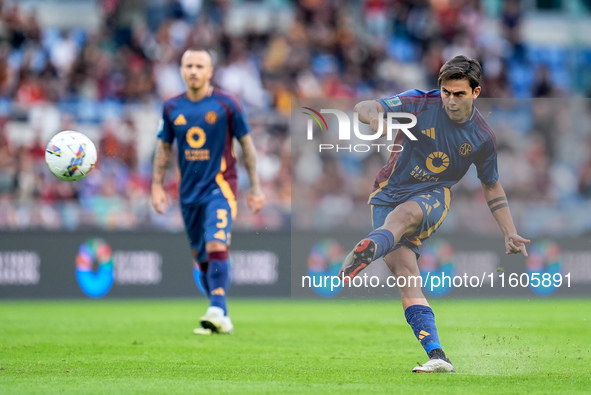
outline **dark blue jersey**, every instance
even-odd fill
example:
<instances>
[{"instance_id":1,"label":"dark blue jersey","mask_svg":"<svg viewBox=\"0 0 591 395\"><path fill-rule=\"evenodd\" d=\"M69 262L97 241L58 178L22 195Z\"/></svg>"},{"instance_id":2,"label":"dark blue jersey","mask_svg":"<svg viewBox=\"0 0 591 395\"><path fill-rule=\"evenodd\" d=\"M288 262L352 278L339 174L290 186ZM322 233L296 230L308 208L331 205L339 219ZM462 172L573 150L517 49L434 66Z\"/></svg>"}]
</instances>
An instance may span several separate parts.
<instances>
[{"instance_id":1,"label":"dark blue jersey","mask_svg":"<svg viewBox=\"0 0 591 395\"><path fill-rule=\"evenodd\" d=\"M496 142L493 132L476 108L469 119L462 123L453 122L445 112L439 90L426 91L412 90L395 96L378 100L386 112L402 112L414 114L417 118L417 125L409 130L418 140L410 140L401 130L396 134L395 143L403 145L403 151L391 154L387 164L378 173L370 199L371 204L389 204L402 202L414 195L432 190L437 187L450 187L457 183L466 173L472 163L476 166L479 179L485 184L489 185L498 181Z\"/></svg>"},{"instance_id":2,"label":"dark blue jersey","mask_svg":"<svg viewBox=\"0 0 591 395\"><path fill-rule=\"evenodd\" d=\"M217 89L213 89L212 94L196 102L189 100L185 93L169 100L164 103L163 117L158 135L164 142L171 143L176 139L178 150L178 160L181 178L180 185L180 198L181 204L199 203L204 198L212 193L223 193L230 201L235 199L237 184L237 176L235 166L236 159L232 146L234 137L239 139L246 135L250 130L237 100Z\"/></svg>"}]
</instances>

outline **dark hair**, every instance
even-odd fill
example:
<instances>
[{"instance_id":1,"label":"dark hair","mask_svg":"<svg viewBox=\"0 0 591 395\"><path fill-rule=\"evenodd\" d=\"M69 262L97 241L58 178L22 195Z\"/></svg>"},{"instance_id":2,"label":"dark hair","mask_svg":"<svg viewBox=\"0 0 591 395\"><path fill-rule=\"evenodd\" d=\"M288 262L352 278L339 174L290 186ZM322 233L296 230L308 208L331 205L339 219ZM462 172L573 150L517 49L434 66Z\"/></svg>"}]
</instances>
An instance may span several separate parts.
<instances>
[{"instance_id":1,"label":"dark hair","mask_svg":"<svg viewBox=\"0 0 591 395\"><path fill-rule=\"evenodd\" d=\"M472 90L479 86L482 71L479 62L473 59L471 59L463 55L458 55L446 62L440 69L438 80L438 86L440 87L445 80L452 80L467 79Z\"/></svg>"},{"instance_id":2,"label":"dark hair","mask_svg":"<svg viewBox=\"0 0 591 395\"><path fill-rule=\"evenodd\" d=\"M191 51L192 52L206 52L209 56L211 60L212 66L214 66L215 60L215 56L214 51L213 51L209 48L204 46L194 45L196 46L191 46L187 47L183 53L183 55L187 52Z\"/></svg>"}]
</instances>

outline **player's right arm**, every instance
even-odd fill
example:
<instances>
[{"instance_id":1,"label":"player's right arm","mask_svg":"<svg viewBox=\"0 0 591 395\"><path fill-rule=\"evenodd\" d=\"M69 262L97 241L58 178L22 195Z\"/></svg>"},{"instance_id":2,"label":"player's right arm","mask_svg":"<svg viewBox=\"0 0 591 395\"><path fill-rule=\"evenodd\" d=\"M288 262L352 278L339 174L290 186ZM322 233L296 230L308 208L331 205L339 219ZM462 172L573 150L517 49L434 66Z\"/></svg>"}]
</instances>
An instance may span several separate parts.
<instances>
[{"instance_id":1,"label":"player's right arm","mask_svg":"<svg viewBox=\"0 0 591 395\"><path fill-rule=\"evenodd\" d=\"M169 206L168 198L163 186L164 176L170 164L172 155L172 144L165 142L160 139L158 139L153 165L152 188L151 186L152 203L156 211L162 214L166 214L166 210L168 210Z\"/></svg>"},{"instance_id":2,"label":"player's right arm","mask_svg":"<svg viewBox=\"0 0 591 395\"><path fill-rule=\"evenodd\" d=\"M378 131L379 127L379 121L380 113L384 113L384 110L381 104L376 100L367 100L358 103L354 108L354 111L358 113L359 119L362 122L370 125L370 128L374 131ZM387 129L385 119L384 121L383 133L382 136L387 133Z\"/></svg>"}]
</instances>

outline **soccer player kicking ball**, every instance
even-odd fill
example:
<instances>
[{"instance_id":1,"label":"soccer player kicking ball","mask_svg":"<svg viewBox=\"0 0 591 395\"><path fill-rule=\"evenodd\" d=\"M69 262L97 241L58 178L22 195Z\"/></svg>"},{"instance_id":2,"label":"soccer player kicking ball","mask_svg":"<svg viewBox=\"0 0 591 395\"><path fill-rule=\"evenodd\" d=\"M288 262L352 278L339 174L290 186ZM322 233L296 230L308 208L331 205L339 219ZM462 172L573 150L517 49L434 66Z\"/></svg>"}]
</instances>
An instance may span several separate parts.
<instances>
[{"instance_id":1,"label":"soccer player kicking ball","mask_svg":"<svg viewBox=\"0 0 591 395\"><path fill-rule=\"evenodd\" d=\"M228 248L230 244L232 223L236 216L237 206L236 200L237 178L233 148L233 137L237 138L241 145L250 184L247 201L249 207L255 214L261 209L265 201L256 172L256 153L243 112L234 98L210 85L213 72L212 58L208 50L200 47L186 50L182 57L180 70L187 87L184 93L165 102L154 161L152 187L152 203L157 212L165 214L170 204L163 186L164 176L171 160L173 140L177 140L180 175L180 201L182 214L193 255L201 271L201 282L210 300L210 306L201 320L201 328L194 329L196 334L207 334L216 333L229 334L233 332L233 325L228 315L226 296L228 286L229 260Z\"/></svg>"},{"instance_id":2,"label":"soccer player kicking ball","mask_svg":"<svg viewBox=\"0 0 591 395\"><path fill-rule=\"evenodd\" d=\"M399 130L394 142L403 145L403 150L391 154L387 163L377 175L370 201L374 231L358 243L344 261L339 276L345 281L350 281L374 260L383 257L395 277L420 276L417 260L421 242L426 239L441 225L449 210L451 198L450 188L462 178L473 163L476 167L486 201L505 238L506 254L522 253L527 256L525 245L530 242L517 234L504 192L498 178L496 140L493 132L473 104L480 92L481 67L478 62L463 56L456 56L441 67L438 80L439 90L426 91L412 90L389 98L359 102L355 108L361 121L369 124L374 131L378 131L382 113L393 112L413 113L417 118L417 124L411 130L418 141L412 140ZM407 280L408 287L399 287L406 319L430 358L424 365L415 367L412 372L454 372L453 366L441 348L433 313L419 285Z\"/></svg>"}]
</instances>

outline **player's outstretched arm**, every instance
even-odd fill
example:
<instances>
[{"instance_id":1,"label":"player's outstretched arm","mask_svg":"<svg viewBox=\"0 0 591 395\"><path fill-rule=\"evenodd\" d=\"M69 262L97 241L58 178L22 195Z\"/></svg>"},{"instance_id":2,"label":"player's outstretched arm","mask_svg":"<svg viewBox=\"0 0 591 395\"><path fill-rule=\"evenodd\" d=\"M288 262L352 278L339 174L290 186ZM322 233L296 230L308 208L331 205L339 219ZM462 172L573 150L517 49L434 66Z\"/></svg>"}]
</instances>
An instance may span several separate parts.
<instances>
[{"instance_id":1,"label":"player's outstretched arm","mask_svg":"<svg viewBox=\"0 0 591 395\"><path fill-rule=\"evenodd\" d=\"M384 110L380 103L376 100L367 100L358 103L354 108L354 111L358 113L359 121L363 123L369 124L371 129L374 131L378 131L379 127L379 113L383 113ZM383 129L384 133L381 135L386 135L387 129L384 120L384 125Z\"/></svg>"},{"instance_id":2,"label":"player's outstretched arm","mask_svg":"<svg viewBox=\"0 0 591 395\"><path fill-rule=\"evenodd\" d=\"M256 151L251 136L247 134L239 140L242 148L245 168L246 168L250 183L250 187L247 198L247 202L248 206L255 214L259 212L265 203L265 197L261 189L257 173L256 172Z\"/></svg>"},{"instance_id":3,"label":"player's outstretched arm","mask_svg":"<svg viewBox=\"0 0 591 395\"><path fill-rule=\"evenodd\" d=\"M511 214L505 193L499 181L489 185L482 183L483 192L489 207L499 226L505 238L505 246L506 254L514 254L521 253L525 256L528 256L525 244L530 243L530 240L523 238L517 234Z\"/></svg>"},{"instance_id":4,"label":"player's outstretched arm","mask_svg":"<svg viewBox=\"0 0 591 395\"><path fill-rule=\"evenodd\" d=\"M164 177L170 163L172 154L172 144L164 142L159 138L158 141L154 158L153 169L152 185L151 189L152 193L152 204L156 211L162 214L166 214L166 210L168 210L169 206L168 198L163 186Z\"/></svg>"}]
</instances>

